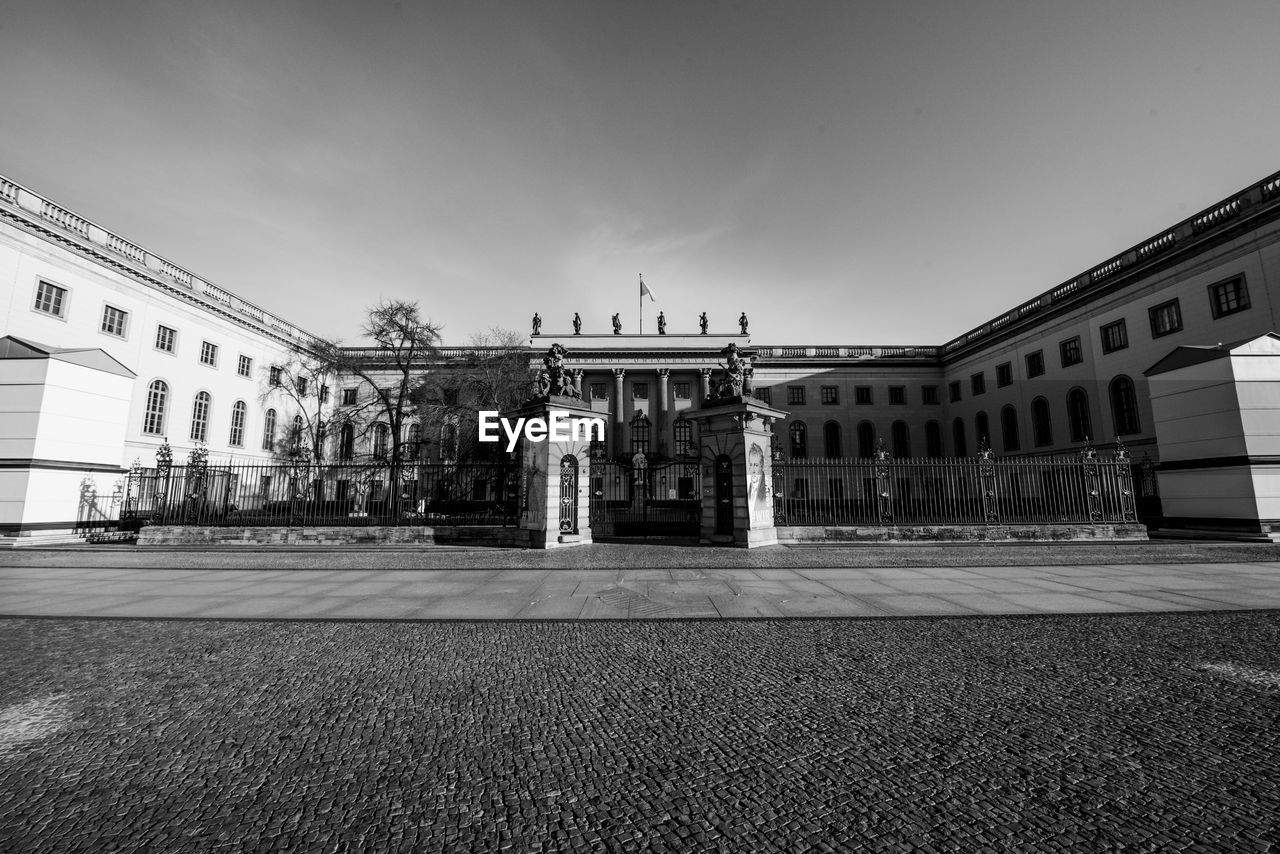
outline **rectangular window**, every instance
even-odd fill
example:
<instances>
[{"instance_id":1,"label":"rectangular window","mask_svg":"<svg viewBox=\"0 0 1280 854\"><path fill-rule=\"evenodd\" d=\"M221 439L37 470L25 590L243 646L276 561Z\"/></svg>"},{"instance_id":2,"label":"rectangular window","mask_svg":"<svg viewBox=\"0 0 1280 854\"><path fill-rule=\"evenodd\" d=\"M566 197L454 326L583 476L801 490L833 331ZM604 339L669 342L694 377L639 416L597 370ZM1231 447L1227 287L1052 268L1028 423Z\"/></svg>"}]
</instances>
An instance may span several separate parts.
<instances>
[{"instance_id":1,"label":"rectangular window","mask_svg":"<svg viewBox=\"0 0 1280 854\"><path fill-rule=\"evenodd\" d=\"M960 381L953 381L949 383L949 402L960 402L962 395L962 390Z\"/></svg>"},{"instance_id":2,"label":"rectangular window","mask_svg":"<svg viewBox=\"0 0 1280 854\"><path fill-rule=\"evenodd\" d=\"M128 313L124 311L109 305L105 305L100 328L103 333L123 338L126 334L126 330Z\"/></svg>"},{"instance_id":3,"label":"rectangular window","mask_svg":"<svg viewBox=\"0 0 1280 854\"><path fill-rule=\"evenodd\" d=\"M282 383L282 368L274 366L270 368L269 382L272 387L279 387Z\"/></svg>"},{"instance_id":4,"label":"rectangular window","mask_svg":"<svg viewBox=\"0 0 1280 854\"><path fill-rule=\"evenodd\" d=\"M594 382L589 384L589 392L591 400L607 400L607 383L601 382Z\"/></svg>"},{"instance_id":5,"label":"rectangular window","mask_svg":"<svg viewBox=\"0 0 1280 854\"><path fill-rule=\"evenodd\" d=\"M687 400L691 399L691 387L689 382L676 381L674 384L674 398L677 400Z\"/></svg>"},{"instance_id":6,"label":"rectangular window","mask_svg":"<svg viewBox=\"0 0 1280 854\"><path fill-rule=\"evenodd\" d=\"M838 396L838 386L822 386L820 391L821 397L821 403L824 405L838 405L839 401Z\"/></svg>"},{"instance_id":7,"label":"rectangular window","mask_svg":"<svg viewBox=\"0 0 1280 854\"><path fill-rule=\"evenodd\" d=\"M1013 384L1012 366L1010 362L1006 362L996 366L997 387L1005 387Z\"/></svg>"},{"instance_id":8,"label":"rectangular window","mask_svg":"<svg viewBox=\"0 0 1280 854\"><path fill-rule=\"evenodd\" d=\"M939 390L938 386L931 385L921 387L921 400L924 405L937 405L940 403Z\"/></svg>"},{"instance_id":9,"label":"rectangular window","mask_svg":"<svg viewBox=\"0 0 1280 854\"><path fill-rule=\"evenodd\" d=\"M1212 313L1215 319L1250 308L1250 302L1245 281L1243 276L1238 276L1231 279L1209 286Z\"/></svg>"},{"instance_id":10,"label":"rectangular window","mask_svg":"<svg viewBox=\"0 0 1280 854\"><path fill-rule=\"evenodd\" d=\"M216 367L218 347L210 342L204 340L201 347L200 362L203 364Z\"/></svg>"},{"instance_id":11,"label":"rectangular window","mask_svg":"<svg viewBox=\"0 0 1280 854\"><path fill-rule=\"evenodd\" d=\"M767 405L772 405L771 392L771 388L767 387L763 387L754 389L754 396L763 403Z\"/></svg>"},{"instance_id":12,"label":"rectangular window","mask_svg":"<svg viewBox=\"0 0 1280 854\"><path fill-rule=\"evenodd\" d=\"M155 349L172 354L175 352L176 344L176 330L163 325L157 325L155 344Z\"/></svg>"},{"instance_id":13,"label":"rectangular window","mask_svg":"<svg viewBox=\"0 0 1280 854\"><path fill-rule=\"evenodd\" d=\"M321 385L319 391L319 402L323 404L327 402L329 398L329 387L326 385Z\"/></svg>"},{"instance_id":14,"label":"rectangular window","mask_svg":"<svg viewBox=\"0 0 1280 854\"><path fill-rule=\"evenodd\" d=\"M251 377L252 365L252 358L242 354L239 357L237 372L239 376L247 378Z\"/></svg>"},{"instance_id":15,"label":"rectangular window","mask_svg":"<svg viewBox=\"0 0 1280 854\"><path fill-rule=\"evenodd\" d=\"M640 400L648 400L648 383L636 382L632 384L633 395L633 399Z\"/></svg>"},{"instance_id":16,"label":"rectangular window","mask_svg":"<svg viewBox=\"0 0 1280 854\"><path fill-rule=\"evenodd\" d=\"M1104 354L1111 353L1128 347L1126 324L1125 319L1121 319L1105 325L1100 328L1100 343Z\"/></svg>"},{"instance_id":17,"label":"rectangular window","mask_svg":"<svg viewBox=\"0 0 1280 854\"><path fill-rule=\"evenodd\" d=\"M905 386L890 386L888 390L889 398L890 405L904 405L907 403ZM936 387L933 388L936 396Z\"/></svg>"},{"instance_id":18,"label":"rectangular window","mask_svg":"<svg viewBox=\"0 0 1280 854\"><path fill-rule=\"evenodd\" d=\"M1174 299L1150 308L1149 315L1152 337L1157 338L1180 331L1182 327L1179 300Z\"/></svg>"},{"instance_id":19,"label":"rectangular window","mask_svg":"<svg viewBox=\"0 0 1280 854\"><path fill-rule=\"evenodd\" d=\"M855 405L872 405L873 401L873 391L871 386L855 386Z\"/></svg>"},{"instance_id":20,"label":"rectangular window","mask_svg":"<svg viewBox=\"0 0 1280 854\"><path fill-rule=\"evenodd\" d=\"M1042 351L1036 351L1026 355L1025 359L1026 363L1027 377L1032 378L1040 376L1045 373L1044 359Z\"/></svg>"},{"instance_id":21,"label":"rectangular window","mask_svg":"<svg viewBox=\"0 0 1280 854\"><path fill-rule=\"evenodd\" d=\"M34 306L34 310L60 318L64 316L66 304L66 289L41 280L38 285Z\"/></svg>"},{"instance_id":22,"label":"rectangular window","mask_svg":"<svg viewBox=\"0 0 1280 854\"><path fill-rule=\"evenodd\" d=\"M308 389L308 380L304 377L299 377L295 379L295 387L299 396L306 396Z\"/></svg>"},{"instance_id":23,"label":"rectangular window","mask_svg":"<svg viewBox=\"0 0 1280 854\"><path fill-rule=\"evenodd\" d=\"M985 376L982 371L971 376L971 384L972 394L975 396L985 393Z\"/></svg>"},{"instance_id":24,"label":"rectangular window","mask_svg":"<svg viewBox=\"0 0 1280 854\"><path fill-rule=\"evenodd\" d=\"M1070 339L1060 342L1060 352L1061 366L1065 368L1083 362L1081 339L1077 336Z\"/></svg>"},{"instance_id":25,"label":"rectangular window","mask_svg":"<svg viewBox=\"0 0 1280 854\"><path fill-rule=\"evenodd\" d=\"M788 405L805 405L805 390L803 386L788 386Z\"/></svg>"}]
</instances>

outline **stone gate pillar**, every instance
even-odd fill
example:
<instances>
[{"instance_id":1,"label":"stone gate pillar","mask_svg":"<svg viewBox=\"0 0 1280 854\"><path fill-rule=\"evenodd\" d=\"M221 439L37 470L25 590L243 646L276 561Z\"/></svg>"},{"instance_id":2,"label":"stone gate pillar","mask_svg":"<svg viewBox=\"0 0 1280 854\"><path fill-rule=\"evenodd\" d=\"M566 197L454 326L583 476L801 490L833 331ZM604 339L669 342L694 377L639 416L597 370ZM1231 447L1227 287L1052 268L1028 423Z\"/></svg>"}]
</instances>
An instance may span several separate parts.
<instances>
[{"instance_id":1,"label":"stone gate pillar","mask_svg":"<svg viewBox=\"0 0 1280 854\"><path fill-rule=\"evenodd\" d=\"M706 402L700 409L686 412L684 416L698 423L702 477L702 517L699 540L705 544L722 544L749 548L776 544L778 540L774 520L772 462L773 424L787 414L750 398L740 396Z\"/></svg>"},{"instance_id":2,"label":"stone gate pillar","mask_svg":"<svg viewBox=\"0 0 1280 854\"><path fill-rule=\"evenodd\" d=\"M532 439L527 432L522 443L519 528L529 532L531 548L554 548L592 542L589 514L590 478L590 441L603 435L604 419L579 399L554 395L533 398L519 408L502 414L513 426L519 417L557 430L551 435L543 431L541 440ZM535 436L542 431L534 427Z\"/></svg>"}]
</instances>

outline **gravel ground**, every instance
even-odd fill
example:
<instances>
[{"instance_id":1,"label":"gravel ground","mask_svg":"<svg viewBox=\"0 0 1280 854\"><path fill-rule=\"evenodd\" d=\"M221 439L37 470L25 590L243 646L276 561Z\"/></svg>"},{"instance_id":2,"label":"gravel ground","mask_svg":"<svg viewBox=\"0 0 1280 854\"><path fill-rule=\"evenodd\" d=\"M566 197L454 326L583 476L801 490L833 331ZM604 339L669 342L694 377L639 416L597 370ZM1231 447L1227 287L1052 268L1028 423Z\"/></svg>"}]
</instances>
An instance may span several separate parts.
<instances>
[{"instance_id":1,"label":"gravel ground","mask_svg":"<svg viewBox=\"0 0 1280 854\"><path fill-rule=\"evenodd\" d=\"M290 623L0 619L0 849L13 852L286 850L305 851L1280 851L1280 611L1191 614L1006 618L638 623Z\"/></svg>"},{"instance_id":2,"label":"gravel ground","mask_svg":"<svg viewBox=\"0 0 1280 854\"><path fill-rule=\"evenodd\" d=\"M678 568L692 566L707 568L766 568L827 567L1096 565L1267 562L1280 561L1280 543L1207 543L1184 541L1151 541L1116 543L969 544L923 545L918 544L781 546L751 550L650 543L608 543L548 551L440 546L388 547L255 547L251 546L143 547L112 545L53 548L26 548L0 551L0 566L91 566L187 568L414 569Z\"/></svg>"}]
</instances>

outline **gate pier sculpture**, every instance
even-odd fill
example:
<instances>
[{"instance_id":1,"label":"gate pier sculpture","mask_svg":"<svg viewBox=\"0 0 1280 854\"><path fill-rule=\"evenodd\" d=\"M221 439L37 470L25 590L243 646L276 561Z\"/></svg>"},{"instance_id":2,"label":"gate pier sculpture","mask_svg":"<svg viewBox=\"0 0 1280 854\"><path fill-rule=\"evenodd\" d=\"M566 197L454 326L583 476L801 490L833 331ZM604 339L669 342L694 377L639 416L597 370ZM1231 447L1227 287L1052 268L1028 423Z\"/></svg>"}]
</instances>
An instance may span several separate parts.
<instances>
[{"instance_id":1,"label":"gate pier sculpture","mask_svg":"<svg viewBox=\"0 0 1280 854\"><path fill-rule=\"evenodd\" d=\"M540 424L551 429L534 430L529 426L520 445L521 473L519 527L527 532L532 548L552 548L592 543L589 513L590 444L592 437L603 434L603 419L581 400L581 372L565 368L566 349L558 343L551 346L543 358L544 368L537 376L534 395L516 409L501 414L513 424L523 417L526 424ZM600 432L592 432L597 424Z\"/></svg>"},{"instance_id":2,"label":"gate pier sculpture","mask_svg":"<svg viewBox=\"0 0 1280 854\"><path fill-rule=\"evenodd\" d=\"M723 352L722 374L714 381L708 401L701 409L688 411L685 416L697 422L700 442L700 463L703 467L700 542L750 548L777 544L778 538L774 517L773 478L771 468L775 422L786 417L785 413L748 396L751 370L733 342Z\"/></svg>"}]
</instances>

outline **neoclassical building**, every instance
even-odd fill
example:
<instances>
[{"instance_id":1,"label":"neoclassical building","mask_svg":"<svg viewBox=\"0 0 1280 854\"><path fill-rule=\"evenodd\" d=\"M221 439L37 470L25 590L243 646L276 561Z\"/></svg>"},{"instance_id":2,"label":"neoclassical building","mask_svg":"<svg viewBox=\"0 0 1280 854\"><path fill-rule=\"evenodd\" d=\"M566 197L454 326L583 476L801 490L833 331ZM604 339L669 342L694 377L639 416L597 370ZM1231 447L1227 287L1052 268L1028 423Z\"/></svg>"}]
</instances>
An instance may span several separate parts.
<instances>
[{"instance_id":1,"label":"neoclassical building","mask_svg":"<svg viewBox=\"0 0 1280 854\"><path fill-rule=\"evenodd\" d=\"M789 457L866 457L881 440L894 456L972 456L985 441L999 455L1073 454L1088 442L1103 451L1122 440L1134 456L1160 463L1149 370L1178 347L1228 345L1280 329L1280 176L1277 172L945 343L908 346L805 342L769 343L768 328L757 319L751 335L714 329L706 335L615 335L602 328L578 334L552 323L528 340L531 364L554 342L566 347L585 401L610 419L609 454L679 458L693 444L692 423L681 414L700 405L730 342L751 360L753 395L789 414L776 428L778 446ZM213 459L270 460L277 437L299 416L297 396L275 393L266 379L294 346L314 339L303 329L14 181L0 177L0 336L10 340L0 351L8 404L0 414L0 537L65 526L66 518L37 518L35 481L61 471L58 489L92 475L105 485L138 458L148 465L166 438L178 456L202 444ZM56 409L52 369L37 377L29 368L73 363L82 375L77 401L92 407L93 375L119 390L117 402L102 406L118 429L94 428L100 442L91 450L77 446L75 419ZM332 387L308 389L324 418L365 393L353 377L336 377ZM327 442L365 442L347 454L374 453L379 431L357 437L330 435ZM423 370L447 371L457 348L447 348ZM442 436L420 436L430 453L449 453ZM88 350L103 353L112 365L86 368Z\"/></svg>"}]
</instances>

